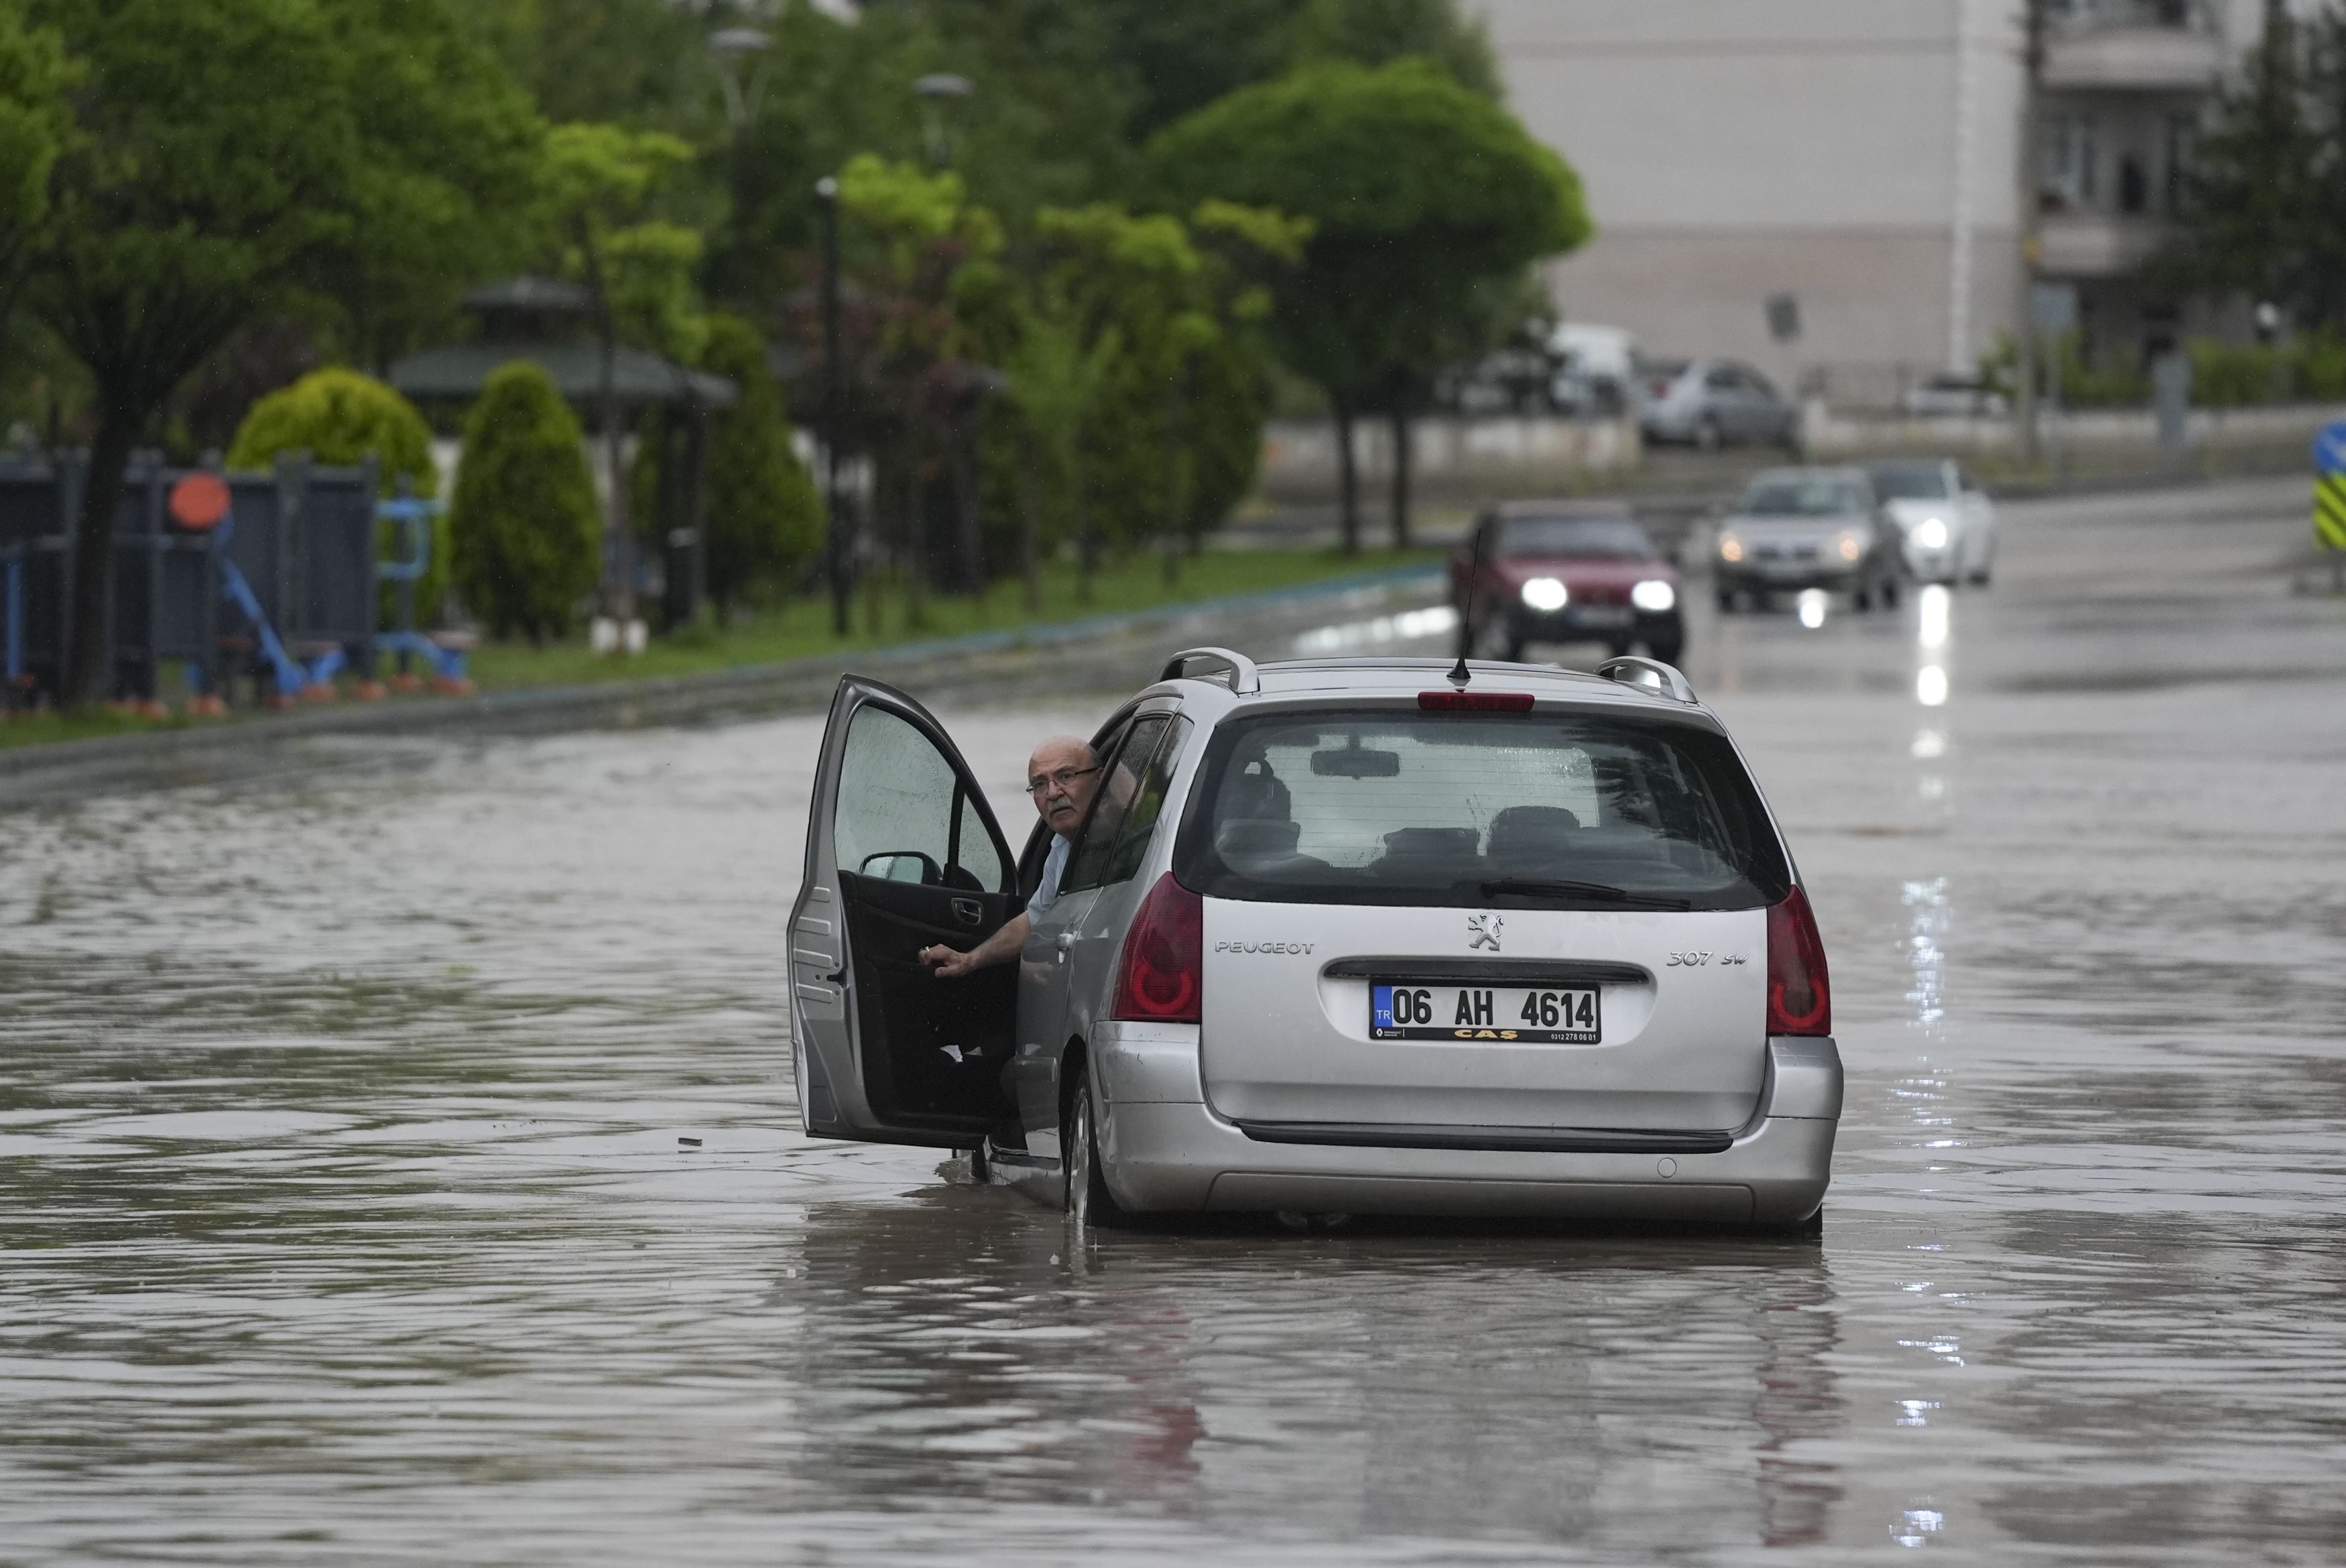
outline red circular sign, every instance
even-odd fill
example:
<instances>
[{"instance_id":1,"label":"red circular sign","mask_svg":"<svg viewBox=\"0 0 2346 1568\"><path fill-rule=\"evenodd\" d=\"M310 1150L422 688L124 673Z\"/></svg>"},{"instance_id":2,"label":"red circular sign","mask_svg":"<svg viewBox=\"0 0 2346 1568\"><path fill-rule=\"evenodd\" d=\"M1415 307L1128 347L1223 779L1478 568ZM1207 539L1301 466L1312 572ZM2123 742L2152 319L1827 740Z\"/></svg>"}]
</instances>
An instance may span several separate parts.
<instances>
[{"instance_id":1,"label":"red circular sign","mask_svg":"<svg viewBox=\"0 0 2346 1568\"><path fill-rule=\"evenodd\" d=\"M230 488L219 475L200 471L188 475L172 487L168 505L172 518L183 529L202 531L213 528L229 511L230 501Z\"/></svg>"}]
</instances>

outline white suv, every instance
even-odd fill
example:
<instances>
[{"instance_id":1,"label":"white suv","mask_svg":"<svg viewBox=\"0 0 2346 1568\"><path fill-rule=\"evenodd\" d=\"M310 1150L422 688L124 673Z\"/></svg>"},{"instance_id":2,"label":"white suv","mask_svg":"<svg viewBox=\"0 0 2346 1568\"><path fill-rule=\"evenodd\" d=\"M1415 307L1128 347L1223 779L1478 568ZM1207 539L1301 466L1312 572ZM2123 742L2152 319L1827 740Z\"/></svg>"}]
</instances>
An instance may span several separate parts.
<instances>
[{"instance_id":1,"label":"white suv","mask_svg":"<svg viewBox=\"0 0 2346 1568\"><path fill-rule=\"evenodd\" d=\"M931 942L971 947L1022 908L1049 843L1039 824L1017 860L944 728L911 697L858 676L841 682L819 765L802 888L790 925L795 1068L804 1128L811 1135L975 1149L978 1168L1098 1226L1137 1213L1546 1215L1812 1227L1826 1189L1842 1088L1822 947L1788 851L1731 738L1671 667L1617 658L1594 677L1545 667L1363 659L1262 665L1219 648L1186 652L1104 726L1094 743L1105 773L1054 899L1015 963L942 981L914 957Z\"/></svg>"}]
</instances>

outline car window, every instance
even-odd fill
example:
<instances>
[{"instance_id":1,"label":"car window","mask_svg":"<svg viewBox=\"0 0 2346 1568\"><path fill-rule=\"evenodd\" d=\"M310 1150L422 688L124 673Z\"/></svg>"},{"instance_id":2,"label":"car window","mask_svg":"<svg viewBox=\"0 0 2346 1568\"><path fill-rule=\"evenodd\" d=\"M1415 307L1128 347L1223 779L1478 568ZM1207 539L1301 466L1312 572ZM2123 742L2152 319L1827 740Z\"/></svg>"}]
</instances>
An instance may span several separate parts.
<instances>
[{"instance_id":1,"label":"car window","mask_svg":"<svg viewBox=\"0 0 2346 1568\"><path fill-rule=\"evenodd\" d=\"M1706 384L1713 390L1731 390L1740 386L1740 377L1733 367L1721 366L1710 370L1705 377Z\"/></svg>"},{"instance_id":2,"label":"car window","mask_svg":"<svg viewBox=\"0 0 2346 1568\"><path fill-rule=\"evenodd\" d=\"M1705 909L1746 909L1774 901L1789 884L1782 855L1749 779L1725 738L1692 727L1644 725L1610 717L1552 713L1500 716L1381 710L1270 715L1229 722L1215 731L1177 848L1176 871L1183 884L1209 896L1280 901L1485 907L1504 883L1548 885L1557 899L1588 901L1560 885L1574 883Z\"/></svg>"},{"instance_id":3,"label":"car window","mask_svg":"<svg viewBox=\"0 0 2346 1568\"><path fill-rule=\"evenodd\" d=\"M1137 718L1128 727L1119 746L1101 753L1105 762L1089 816L1079 833L1061 882L1061 891L1067 892L1099 887L1117 879L1110 875L1119 838L1141 795L1149 763L1170 722L1167 715L1150 715Z\"/></svg>"},{"instance_id":4,"label":"car window","mask_svg":"<svg viewBox=\"0 0 2346 1568\"><path fill-rule=\"evenodd\" d=\"M1648 561L1658 555L1649 538L1637 523L1627 517L1582 516L1578 517L1517 517L1505 520L1498 553L1502 558L1552 556Z\"/></svg>"},{"instance_id":5,"label":"car window","mask_svg":"<svg viewBox=\"0 0 2346 1568\"><path fill-rule=\"evenodd\" d=\"M842 871L887 879L985 890L1008 888L1009 871L952 763L917 727L888 709L867 705L855 712L843 750L833 829L836 861Z\"/></svg>"},{"instance_id":6,"label":"car window","mask_svg":"<svg viewBox=\"0 0 2346 1568\"><path fill-rule=\"evenodd\" d=\"M1103 876L1103 885L1113 885L1135 876L1146 858L1161 814L1173 773L1191 728L1188 721L1177 716L1166 727L1161 738L1137 776L1137 789L1121 827Z\"/></svg>"},{"instance_id":7,"label":"car window","mask_svg":"<svg viewBox=\"0 0 2346 1568\"><path fill-rule=\"evenodd\" d=\"M1976 492L1981 488L1975 479L1966 471L1958 467L1954 470L1955 475L1955 482L1960 491L1966 493Z\"/></svg>"},{"instance_id":8,"label":"car window","mask_svg":"<svg viewBox=\"0 0 2346 1568\"><path fill-rule=\"evenodd\" d=\"M1758 479L1749 487L1736 510L1746 516L1759 517L1837 516L1869 512L1872 501L1863 489L1844 478L1832 475L1788 475Z\"/></svg>"},{"instance_id":9,"label":"car window","mask_svg":"<svg viewBox=\"0 0 2346 1568\"><path fill-rule=\"evenodd\" d=\"M1921 499L1946 499L1949 494L1945 467L1941 464L1888 464L1869 466L1868 473L1878 494L1887 500Z\"/></svg>"}]
</instances>

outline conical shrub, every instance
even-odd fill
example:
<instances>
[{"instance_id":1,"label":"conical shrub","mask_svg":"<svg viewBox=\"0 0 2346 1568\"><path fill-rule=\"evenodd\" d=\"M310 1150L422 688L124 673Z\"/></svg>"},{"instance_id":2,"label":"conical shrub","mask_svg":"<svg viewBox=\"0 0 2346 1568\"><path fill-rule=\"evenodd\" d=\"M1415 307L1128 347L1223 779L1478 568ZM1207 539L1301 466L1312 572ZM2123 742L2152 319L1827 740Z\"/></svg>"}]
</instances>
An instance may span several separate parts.
<instances>
[{"instance_id":1,"label":"conical shrub","mask_svg":"<svg viewBox=\"0 0 2346 1568\"><path fill-rule=\"evenodd\" d=\"M527 636L535 644L566 632L580 600L597 582L600 533L596 492L578 421L546 372L535 363L517 360L491 373L466 420L452 514L455 586L464 602L496 637Z\"/></svg>"}]
</instances>

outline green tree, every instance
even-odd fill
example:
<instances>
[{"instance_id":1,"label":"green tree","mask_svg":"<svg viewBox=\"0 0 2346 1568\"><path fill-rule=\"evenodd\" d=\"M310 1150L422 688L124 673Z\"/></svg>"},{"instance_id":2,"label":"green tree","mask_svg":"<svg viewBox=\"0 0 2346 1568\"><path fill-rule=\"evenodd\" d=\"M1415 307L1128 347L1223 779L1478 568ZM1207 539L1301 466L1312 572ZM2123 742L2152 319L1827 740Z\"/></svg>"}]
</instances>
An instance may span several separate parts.
<instances>
[{"instance_id":1,"label":"green tree","mask_svg":"<svg viewBox=\"0 0 2346 1568\"><path fill-rule=\"evenodd\" d=\"M30 15L56 26L90 71L87 87L76 95L76 138L54 174L55 214L31 297L46 321L91 372L97 402L90 473L77 525L65 697L87 704L107 696L114 524L128 454L177 385L242 322L283 291L308 281L352 229L349 195L360 149L340 52L313 0L36 0Z\"/></svg>"},{"instance_id":2,"label":"green tree","mask_svg":"<svg viewBox=\"0 0 2346 1568\"><path fill-rule=\"evenodd\" d=\"M413 495L429 498L438 494L438 473L431 456L429 426L413 404L388 384L343 367L312 371L290 386L255 401L237 432L225 459L230 467L260 469L287 452L306 452L319 462L347 466L373 456L379 465L380 494L393 495L403 479ZM434 520L427 571L415 584L414 597L421 615L429 617L442 600L450 578L451 530L445 513ZM395 548L398 524L382 524L386 550ZM386 616L395 601L394 588L386 583L381 596Z\"/></svg>"},{"instance_id":3,"label":"green tree","mask_svg":"<svg viewBox=\"0 0 2346 1568\"><path fill-rule=\"evenodd\" d=\"M454 577L461 599L498 636L525 636L536 644L566 632L580 598L597 583L599 531L593 478L584 455L582 428L547 372L530 361L515 361L491 373L467 418L452 514Z\"/></svg>"},{"instance_id":4,"label":"green tree","mask_svg":"<svg viewBox=\"0 0 2346 1568\"><path fill-rule=\"evenodd\" d=\"M0 330L9 321L40 224L48 214L50 176L71 135L71 119L65 96L80 74L66 56L62 37L55 29L28 25L19 0L0 0Z\"/></svg>"},{"instance_id":5,"label":"green tree","mask_svg":"<svg viewBox=\"0 0 2346 1568\"><path fill-rule=\"evenodd\" d=\"M2280 304L2300 327L2346 328L2346 15L2331 7L2300 23L2280 4L2268 3L2263 37L2218 97L2209 127L2194 148L2184 183L2178 239L2155 266L2169 280L2220 295L2243 295Z\"/></svg>"},{"instance_id":6,"label":"green tree","mask_svg":"<svg viewBox=\"0 0 2346 1568\"><path fill-rule=\"evenodd\" d=\"M441 330L464 288L519 263L532 238L528 218L544 130L527 93L489 50L466 34L452 0L335 0L324 9L341 57L359 144L347 194L354 228L321 274L317 286L332 302L337 338L352 362L377 367Z\"/></svg>"},{"instance_id":7,"label":"green tree","mask_svg":"<svg viewBox=\"0 0 2346 1568\"><path fill-rule=\"evenodd\" d=\"M1429 365L1455 349L1458 323L1472 311L1477 290L1513 278L1535 260L1574 249L1590 231L1576 178L1563 159L1534 139L1505 108L1430 62L1409 57L1374 69L1346 64L1313 66L1280 81L1242 89L1167 129L1148 148L1150 188L1162 203L1180 209L1214 196L1308 218L1315 224L1301 266L1278 286L1273 339L1288 365L1325 390L1337 416L1344 540L1351 550L1359 545L1358 483L1352 458L1353 424L1399 372Z\"/></svg>"},{"instance_id":8,"label":"green tree","mask_svg":"<svg viewBox=\"0 0 2346 1568\"><path fill-rule=\"evenodd\" d=\"M674 136L608 124L566 124L554 127L546 138L541 202L550 227L568 248L566 264L589 289L602 361L596 422L604 447L608 613L624 621L635 616L633 537L627 516L629 485L621 456L624 435L617 389L616 359L624 330L676 325L683 269L699 257L697 239L654 211L655 202L676 170L690 158L690 147Z\"/></svg>"}]
</instances>

